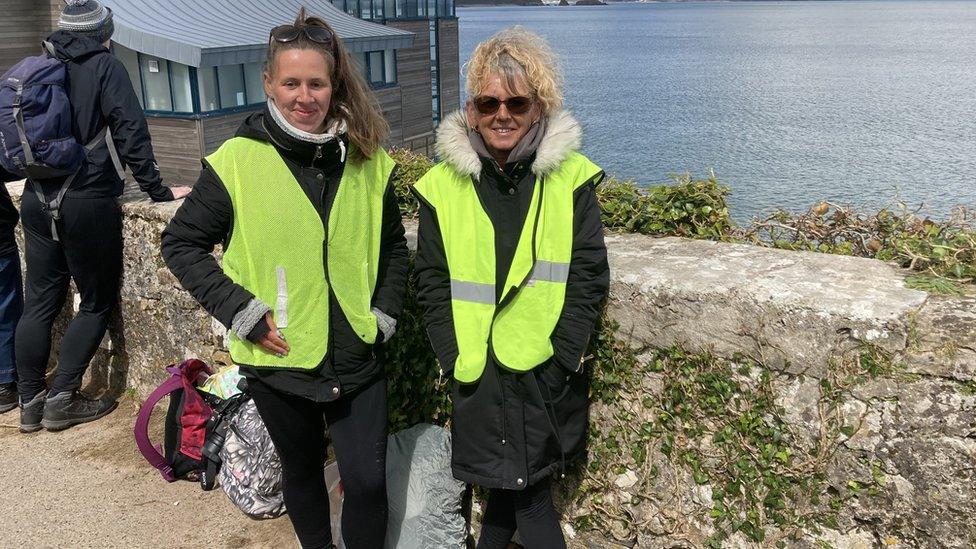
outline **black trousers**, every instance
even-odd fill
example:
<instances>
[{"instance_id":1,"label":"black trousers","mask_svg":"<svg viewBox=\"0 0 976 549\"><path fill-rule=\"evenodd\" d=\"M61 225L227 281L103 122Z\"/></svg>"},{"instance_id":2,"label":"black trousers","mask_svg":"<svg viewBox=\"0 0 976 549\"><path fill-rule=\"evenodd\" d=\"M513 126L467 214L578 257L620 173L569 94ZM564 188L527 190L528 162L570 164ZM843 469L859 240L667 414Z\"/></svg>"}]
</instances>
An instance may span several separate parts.
<instances>
[{"instance_id":1,"label":"black trousers","mask_svg":"<svg viewBox=\"0 0 976 549\"><path fill-rule=\"evenodd\" d=\"M565 549L566 545L552 500L550 483L548 479L520 491L497 489L491 489L482 524L481 536L477 545L478 549L506 549L517 530L523 545L528 549Z\"/></svg>"},{"instance_id":2,"label":"black trousers","mask_svg":"<svg viewBox=\"0 0 976 549\"><path fill-rule=\"evenodd\" d=\"M283 492L286 508L303 549L328 548L332 543L329 502L324 476L324 465L327 447L325 428L327 423L344 491L341 529L344 542L351 549L382 549L385 541L388 512L386 485L387 407L386 380L382 378L352 394L344 396L335 401L322 403L276 391L260 381L251 382L249 390L281 459L284 478Z\"/></svg>"},{"instance_id":3,"label":"black trousers","mask_svg":"<svg viewBox=\"0 0 976 549\"><path fill-rule=\"evenodd\" d=\"M23 195L21 213L25 236L26 286L24 311L16 331L15 342L19 394L22 400L29 400L45 389L44 377L50 354L52 325L64 305L70 280L74 280L81 299L80 307L68 326L60 344L56 373L51 386L52 394L80 388L82 377L104 334L111 312L117 304L122 272L122 224L121 211L116 197L65 199L60 211L62 218L58 225L59 242L53 239L50 218L28 185Z\"/></svg>"}]
</instances>

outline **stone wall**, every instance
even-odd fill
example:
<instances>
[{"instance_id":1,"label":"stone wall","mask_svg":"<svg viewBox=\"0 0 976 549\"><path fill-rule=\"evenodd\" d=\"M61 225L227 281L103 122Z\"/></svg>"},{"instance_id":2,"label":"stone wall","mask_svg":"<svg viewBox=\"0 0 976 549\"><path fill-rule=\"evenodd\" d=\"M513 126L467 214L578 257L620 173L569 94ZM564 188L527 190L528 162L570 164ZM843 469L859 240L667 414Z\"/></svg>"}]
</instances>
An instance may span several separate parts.
<instances>
[{"instance_id":1,"label":"stone wall","mask_svg":"<svg viewBox=\"0 0 976 549\"><path fill-rule=\"evenodd\" d=\"M724 358L748 357L770 368L777 404L785 410L785 420L803 445L824 445L830 452L825 461L825 480L817 486L825 499L842 502L835 526L801 530L799 537L811 546L858 547L976 547L976 417L976 296L936 296L904 287L904 271L875 260L674 238L649 238L637 235L608 236L613 281L609 313L620 325L617 335L638 350L679 345L694 350L705 348ZM653 521L638 537L640 547L672 546L678 532L684 542L698 547L712 535L710 486L698 486L689 470L680 470L659 453L656 458L667 481L646 484L634 511L635 516L655 514L674 519ZM827 410L823 382L836 383L840 360L869 348L889 363L874 374L852 377ZM597 423L623 409L632 410L643 421L640 402L661 390L661 383L645 378L642 394L628 394L614 410L598 405L593 408ZM619 484L624 501L637 494L640 483L628 481L625 471ZM840 428L825 440L821 437L832 411ZM776 529L767 529L768 538L776 538ZM729 538L747 546L741 535Z\"/></svg>"},{"instance_id":2,"label":"stone wall","mask_svg":"<svg viewBox=\"0 0 976 549\"><path fill-rule=\"evenodd\" d=\"M823 481L813 487L840 502L836 518L827 525L792 530L795 541L783 537L786 533L770 527L761 545L733 532L724 546L759 546L780 539L789 545L819 547L919 546L972 547L976 541L976 372L976 298L936 296L905 288L901 270L873 260L673 238L614 235L608 237L612 275L609 315L620 325L616 336L644 357L650 350L679 344L690 350L710 349L717 357L739 360L745 355L768 367L776 400L800 445L825 445ZM92 368L91 383L146 396L163 378L163 365L194 355L218 363L227 363L223 328L210 319L178 284L159 257L159 235L179 204L125 203L125 274L121 312ZM600 536L572 530L572 521L614 501L621 513L641 524L636 537L624 535L616 542L643 547L704 546L717 529L709 514L714 504L713 486L664 455L656 441L646 443L653 472L624 469L604 493L563 503L572 546L615 547L613 524ZM825 430L824 381L834 379L839 359L867 348L890 359L889 366L844 387L831 408L844 434ZM649 374L613 405L595 404L591 413L597 433L623 414L636 426L648 418L647 400L658 397L664 385L660 374Z\"/></svg>"}]
</instances>

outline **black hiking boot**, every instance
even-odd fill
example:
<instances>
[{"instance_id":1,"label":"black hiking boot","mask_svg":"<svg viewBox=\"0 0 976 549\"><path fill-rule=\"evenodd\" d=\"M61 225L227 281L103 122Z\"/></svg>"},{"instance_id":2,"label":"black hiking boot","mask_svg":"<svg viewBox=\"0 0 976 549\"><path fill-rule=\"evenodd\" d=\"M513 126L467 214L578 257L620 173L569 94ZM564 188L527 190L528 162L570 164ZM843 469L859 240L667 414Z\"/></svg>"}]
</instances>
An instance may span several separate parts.
<instances>
[{"instance_id":1,"label":"black hiking boot","mask_svg":"<svg viewBox=\"0 0 976 549\"><path fill-rule=\"evenodd\" d=\"M8 383L0 384L0 413L5 413L17 407L18 403L16 387L16 383Z\"/></svg>"},{"instance_id":2,"label":"black hiking boot","mask_svg":"<svg viewBox=\"0 0 976 549\"><path fill-rule=\"evenodd\" d=\"M42 426L49 431L58 431L66 429L74 425L96 420L110 413L117 405L117 400L107 397L97 400L90 399L75 391L65 391L47 399L43 413Z\"/></svg>"},{"instance_id":3,"label":"black hiking boot","mask_svg":"<svg viewBox=\"0 0 976 549\"><path fill-rule=\"evenodd\" d=\"M20 422L19 431L22 433L31 433L42 429L41 423L44 411L46 396L46 391L42 391L27 403L20 402Z\"/></svg>"}]
</instances>

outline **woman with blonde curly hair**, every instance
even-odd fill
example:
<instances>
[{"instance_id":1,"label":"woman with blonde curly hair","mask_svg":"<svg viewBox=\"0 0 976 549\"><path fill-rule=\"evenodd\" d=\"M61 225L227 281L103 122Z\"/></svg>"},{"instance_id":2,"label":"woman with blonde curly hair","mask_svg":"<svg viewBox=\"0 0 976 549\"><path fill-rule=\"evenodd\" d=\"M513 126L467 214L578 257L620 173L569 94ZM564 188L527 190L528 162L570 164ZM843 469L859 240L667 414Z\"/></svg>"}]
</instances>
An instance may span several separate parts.
<instances>
[{"instance_id":1,"label":"woman with blonde curly hair","mask_svg":"<svg viewBox=\"0 0 976 549\"><path fill-rule=\"evenodd\" d=\"M448 117L438 129L437 148L441 160L413 188L421 203L417 262L418 299L424 308L429 337L443 373L453 375L452 462L455 478L491 489L478 548L505 548L517 530L525 547L542 549L566 547L551 496L550 477L563 475L567 460L583 450L587 433L588 381L583 370L583 356L609 285L609 271L595 186L604 178L602 170L579 153L581 126L564 109L555 57L543 39L517 26L500 32L477 47L468 66L467 84L468 98L463 110Z\"/></svg>"},{"instance_id":2,"label":"woman with blonde curly hair","mask_svg":"<svg viewBox=\"0 0 976 549\"><path fill-rule=\"evenodd\" d=\"M331 27L323 19L307 16L303 7L294 23L277 26L270 31L263 85L269 100L264 110L245 119L236 135L205 159L200 178L162 236L162 252L168 266L195 299L229 329L230 355L248 381L249 391L282 461L284 502L302 548L333 548L324 468L327 446L326 425L343 482L342 532L346 546L358 549L383 548L388 513L385 476L387 414L386 378L374 350L393 335L405 288L408 251L392 182L395 165L381 145L389 129L357 65ZM217 243L223 243L223 266L210 254Z\"/></svg>"}]
</instances>

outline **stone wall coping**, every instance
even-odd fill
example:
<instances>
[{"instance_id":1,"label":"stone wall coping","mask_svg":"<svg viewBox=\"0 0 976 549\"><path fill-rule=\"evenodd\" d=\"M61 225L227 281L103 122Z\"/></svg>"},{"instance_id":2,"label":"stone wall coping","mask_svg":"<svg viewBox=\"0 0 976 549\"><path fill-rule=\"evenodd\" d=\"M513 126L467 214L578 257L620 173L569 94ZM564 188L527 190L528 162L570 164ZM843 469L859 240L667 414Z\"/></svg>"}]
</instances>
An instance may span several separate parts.
<instances>
[{"instance_id":1,"label":"stone wall coping","mask_svg":"<svg viewBox=\"0 0 976 549\"><path fill-rule=\"evenodd\" d=\"M833 357L868 343L907 360L911 370L969 380L976 378L976 296L935 296L905 286L906 269L873 259L683 238L610 233L606 237L611 268L610 316L621 325L620 334L636 347L681 345L693 348L708 348L722 355L749 354L777 364L790 371L819 375ZM147 198L122 202L125 217L142 220L141 227L165 227L183 201L153 203ZM416 249L416 221L407 219L405 223L410 249ZM23 192L24 182L7 184L13 198L18 199ZM126 239L137 237L126 230ZM939 351L951 347L952 354ZM163 265L157 255L155 265Z\"/></svg>"}]
</instances>

